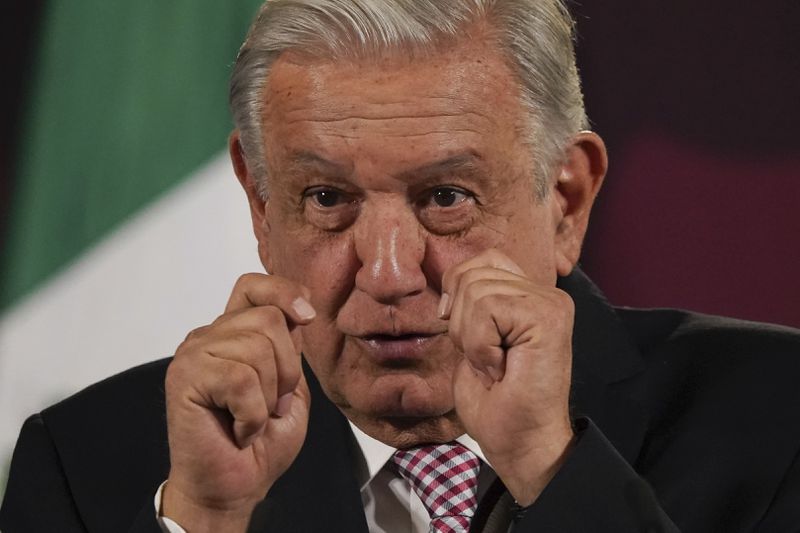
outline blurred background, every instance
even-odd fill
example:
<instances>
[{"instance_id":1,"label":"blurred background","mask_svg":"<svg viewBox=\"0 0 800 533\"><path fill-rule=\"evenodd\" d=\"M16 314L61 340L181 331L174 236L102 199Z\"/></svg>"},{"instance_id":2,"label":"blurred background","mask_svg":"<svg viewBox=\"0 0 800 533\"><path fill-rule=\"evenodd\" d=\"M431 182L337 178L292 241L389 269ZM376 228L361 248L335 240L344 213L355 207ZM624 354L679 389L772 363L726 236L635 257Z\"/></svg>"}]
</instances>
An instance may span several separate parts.
<instances>
[{"instance_id":1,"label":"blurred background","mask_svg":"<svg viewBox=\"0 0 800 533\"><path fill-rule=\"evenodd\" d=\"M25 417L97 380L138 363L170 355L189 330L214 319L239 273L260 270L244 197L229 168L224 148L231 125L227 109L227 81L230 65L260 0L26 1L3 7L0 55L4 76L0 101L0 494L14 441ZM612 167L596 207L583 256L583 267L617 305L684 308L800 327L800 140L800 2L789 0L733 3L720 0L606 0L571 4L578 26L578 56L590 119L608 144Z\"/></svg>"}]
</instances>

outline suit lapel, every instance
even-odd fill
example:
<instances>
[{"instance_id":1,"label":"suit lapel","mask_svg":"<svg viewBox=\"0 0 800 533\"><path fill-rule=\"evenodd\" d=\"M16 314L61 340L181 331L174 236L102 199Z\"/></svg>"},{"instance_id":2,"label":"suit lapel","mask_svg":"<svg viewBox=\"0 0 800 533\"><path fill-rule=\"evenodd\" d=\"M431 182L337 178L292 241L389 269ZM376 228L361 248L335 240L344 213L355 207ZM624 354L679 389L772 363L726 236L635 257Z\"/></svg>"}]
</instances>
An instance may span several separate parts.
<instances>
[{"instance_id":1,"label":"suit lapel","mask_svg":"<svg viewBox=\"0 0 800 533\"><path fill-rule=\"evenodd\" d=\"M312 398L308 430L305 442L297 458L287 472L276 482L265 500L255 509L249 532L289 531L298 532L343 531L356 533L368 531L357 481L352 433L346 419L324 394L310 369L304 364L305 372Z\"/></svg>"},{"instance_id":2,"label":"suit lapel","mask_svg":"<svg viewBox=\"0 0 800 533\"><path fill-rule=\"evenodd\" d=\"M574 416L587 416L593 420L624 458L632 465L641 448L647 423L645 411L633 396L630 387L632 378L644 370L644 363L638 350L618 316L599 290L580 270L576 269L569 277L559 279L558 286L570 294L575 302L575 325L573 333L573 380L571 406Z\"/></svg>"}]
</instances>

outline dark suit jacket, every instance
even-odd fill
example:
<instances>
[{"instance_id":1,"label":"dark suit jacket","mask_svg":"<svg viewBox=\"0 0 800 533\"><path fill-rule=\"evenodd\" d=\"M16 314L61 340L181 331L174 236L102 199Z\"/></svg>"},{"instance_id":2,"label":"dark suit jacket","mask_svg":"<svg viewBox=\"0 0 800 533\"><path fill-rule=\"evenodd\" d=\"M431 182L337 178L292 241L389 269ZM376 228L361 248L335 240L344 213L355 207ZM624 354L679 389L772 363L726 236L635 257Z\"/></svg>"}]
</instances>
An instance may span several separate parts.
<instances>
[{"instance_id":1,"label":"dark suit jacket","mask_svg":"<svg viewBox=\"0 0 800 533\"><path fill-rule=\"evenodd\" d=\"M480 505L474 529L503 516L514 521L515 532L683 532L800 531L800 331L668 310L613 309L579 271L558 282L576 301L572 405L579 441L558 473L532 507L517 509L499 482ZM27 420L14 453L6 495L0 514L0 528L5 533L49 531L157 532L153 504L154 491L169 473L163 385L168 359L132 369L97 384ZM307 439L297 459L254 513L251 531L366 532L366 525L354 472L353 436L345 419L323 395L312 375L308 374L313 398Z\"/></svg>"}]
</instances>

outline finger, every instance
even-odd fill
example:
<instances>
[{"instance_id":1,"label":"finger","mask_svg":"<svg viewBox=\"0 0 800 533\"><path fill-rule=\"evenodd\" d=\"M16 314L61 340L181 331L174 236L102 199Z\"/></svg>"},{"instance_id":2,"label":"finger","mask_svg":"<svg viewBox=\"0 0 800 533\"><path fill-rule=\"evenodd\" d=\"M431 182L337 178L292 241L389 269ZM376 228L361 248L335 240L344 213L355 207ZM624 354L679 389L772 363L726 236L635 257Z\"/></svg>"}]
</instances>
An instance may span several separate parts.
<instances>
[{"instance_id":1,"label":"finger","mask_svg":"<svg viewBox=\"0 0 800 533\"><path fill-rule=\"evenodd\" d=\"M279 397L291 392L296 387L302 372L300 355L302 347L299 334L293 337L290 333L286 317L281 310L273 306L264 306L243 309L226 315L226 319L214 324L214 335L230 335L240 331L249 331L258 333L268 338L273 343L271 347L277 369L277 393Z\"/></svg>"},{"instance_id":2,"label":"finger","mask_svg":"<svg viewBox=\"0 0 800 533\"><path fill-rule=\"evenodd\" d=\"M190 364L195 365L203 374L216 370L210 366L203 366L207 364L216 364L208 359L228 361L249 367L253 371L269 414L275 412L277 408L278 394L278 372L274 352L274 346L271 339L257 332L245 331L237 331L207 341L202 348L203 352L194 357ZM205 377L195 373L199 380Z\"/></svg>"},{"instance_id":3,"label":"finger","mask_svg":"<svg viewBox=\"0 0 800 533\"><path fill-rule=\"evenodd\" d=\"M451 323L455 323L456 327L464 323L461 317L466 305L473 305L478 299L495 291L508 291L513 284L529 284L528 280L510 272L490 267L477 267L462 273L459 277L453 291L450 295L450 309L449 318ZM514 289L514 294L520 293L519 289ZM448 328L452 330L453 324L449 324Z\"/></svg>"},{"instance_id":4,"label":"finger","mask_svg":"<svg viewBox=\"0 0 800 533\"><path fill-rule=\"evenodd\" d=\"M438 313L440 318L448 318L452 307L452 301L453 295L456 291L461 277L464 273L473 269L485 267L501 270L524 277L524 272L520 267L504 254L495 249L489 249L476 256L449 269L444 274L442 280L442 299L441 297Z\"/></svg>"},{"instance_id":5,"label":"finger","mask_svg":"<svg viewBox=\"0 0 800 533\"><path fill-rule=\"evenodd\" d=\"M269 419L269 411L263 395L260 380L257 372L252 366L229 359L218 358L205 354L197 361L191 361L196 364L187 369L188 397L190 401L206 409L220 409L228 412L234 420L229 429L234 442L238 447L243 448L264 431Z\"/></svg>"},{"instance_id":6,"label":"finger","mask_svg":"<svg viewBox=\"0 0 800 533\"><path fill-rule=\"evenodd\" d=\"M282 277L255 273L241 275L233 289L225 309L226 314L237 310L259 306L276 306L287 315L294 324L306 324L313 320L316 313L310 302L310 291L302 285Z\"/></svg>"},{"instance_id":7,"label":"finger","mask_svg":"<svg viewBox=\"0 0 800 533\"><path fill-rule=\"evenodd\" d=\"M279 418L271 418L264 431L267 442L280 442L289 448L299 451L305 438L308 421L310 401L310 393L305 378L301 376L298 386L290 395L292 399L287 411ZM294 459L294 455L286 458L286 463L283 467L275 466L284 471Z\"/></svg>"},{"instance_id":8,"label":"finger","mask_svg":"<svg viewBox=\"0 0 800 533\"><path fill-rule=\"evenodd\" d=\"M278 418L271 419L265 434L271 434L276 435L281 432L286 430L286 426L299 423L305 425L307 420L310 403L310 392L305 378L302 374L296 388L284 397L291 398L291 401L286 401L285 412Z\"/></svg>"},{"instance_id":9,"label":"finger","mask_svg":"<svg viewBox=\"0 0 800 533\"><path fill-rule=\"evenodd\" d=\"M474 368L489 375L493 381L500 381L505 373L505 355L508 348L514 344L513 330L509 329L510 325L499 319L509 314L513 317L519 314L519 306L515 301L530 297L526 281L517 280L480 279L470 283L460 292L453 309L449 330L451 335L461 348L470 365Z\"/></svg>"}]
</instances>

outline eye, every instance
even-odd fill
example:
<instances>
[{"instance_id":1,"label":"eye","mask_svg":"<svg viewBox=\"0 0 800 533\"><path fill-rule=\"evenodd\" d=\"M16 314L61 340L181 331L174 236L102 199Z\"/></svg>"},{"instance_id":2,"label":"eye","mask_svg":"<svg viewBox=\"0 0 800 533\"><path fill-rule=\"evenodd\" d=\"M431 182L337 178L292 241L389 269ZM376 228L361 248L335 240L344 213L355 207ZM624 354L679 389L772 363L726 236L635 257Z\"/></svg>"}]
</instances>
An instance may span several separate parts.
<instances>
[{"instance_id":1,"label":"eye","mask_svg":"<svg viewBox=\"0 0 800 533\"><path fill-rule=\"evenodd\" d=\"M431 196L433 203L440 207L451 207L473 198L472 195L461 189L453 187L440 187L433 190Z\"/></svg>"},{"instance_id":2,"label":"eye","mask_svg":"<svg viewBox=\"0 0 800 533\"><path fill-rule=\"evenodd\" d=\"M302 207L305 219L309 224L325 231L340 231L353 223L359 212L358 196L330 186L315 186L307 189L303 192Z\"/></svg>"},{"instance_id":3,"label":"eye","mask_svg":"<svg viewBox=\"0 0 800 533\"><path fill-rule=\"evenodd\" d=\"M476 216L480 213L478 208L480 204L475 194L468 190L459 187L448 185L428 188L421 196L418 202L418 217L421 222L430 232L440 235L450 235L467 230L474 223Z\"/></svg>"},{"instance_id":4,"label":"eye","mask_svg":"<svg viewBox=\"0 0 800 533\"><path fill-rule=\"evenodd\" d=\"M327 188L317 188L306 191L304 196L311 199L316 205L322 208L332 208L347 201L345 194L338 190Z\"/></svg>"}]
</instances>

